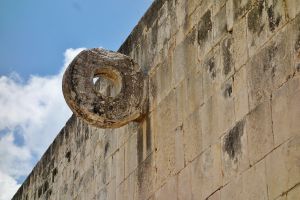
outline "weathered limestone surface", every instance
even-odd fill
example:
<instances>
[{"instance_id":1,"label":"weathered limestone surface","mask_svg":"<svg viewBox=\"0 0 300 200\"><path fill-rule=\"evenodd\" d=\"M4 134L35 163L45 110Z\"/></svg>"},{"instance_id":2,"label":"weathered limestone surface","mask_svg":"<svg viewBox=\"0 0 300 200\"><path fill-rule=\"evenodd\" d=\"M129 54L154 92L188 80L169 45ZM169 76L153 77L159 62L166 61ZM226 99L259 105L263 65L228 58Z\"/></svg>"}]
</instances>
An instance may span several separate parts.
<instances>
[{"instance_id":1,"label":"weathered limestone surface","mask_svg":"<svg viewBox=\"0 0 300 200\"><path fill-rule=\"evenodd\" d=\"M148 75L149 113L141 120L116 129L102 129L94 127L73 116L70 119L23 184L13 199L44 199L141 200L206 200L296 200L300 199L300 32L300 2L296 0L156 0L118 51L131 57L139 64L144 73Z\"/></svg>"}]
</instances>

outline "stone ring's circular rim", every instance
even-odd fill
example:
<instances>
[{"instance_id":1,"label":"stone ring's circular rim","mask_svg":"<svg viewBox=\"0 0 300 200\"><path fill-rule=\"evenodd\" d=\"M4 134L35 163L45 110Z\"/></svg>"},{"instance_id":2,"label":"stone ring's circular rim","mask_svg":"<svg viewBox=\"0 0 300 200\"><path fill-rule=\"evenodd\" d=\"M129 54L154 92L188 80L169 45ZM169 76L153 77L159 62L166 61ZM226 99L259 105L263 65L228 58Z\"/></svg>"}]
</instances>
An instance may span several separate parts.
<instances>
[{"instance_id":1,"label":"stone ring's circular rim","mask_svg":"<svg viewBox=\"0 0 300 200\"><path fill-rule=\"evenodd\" d=\"M139 119L145 112L145 104L147 97L147 84L145 76L138 65L128 56L115 52L109 51L102 49L95 48L95 49L84 50L77 55L65 71L63 78L63 85L62 85L64 97L71 110L80 118L90 124L100 128L118 128L132 121ZM103 76L109 79L112 79L120 84L120 91L115 97L105 96L95 90L93 79L96 76Z\"/></svg>"}]
</instances>

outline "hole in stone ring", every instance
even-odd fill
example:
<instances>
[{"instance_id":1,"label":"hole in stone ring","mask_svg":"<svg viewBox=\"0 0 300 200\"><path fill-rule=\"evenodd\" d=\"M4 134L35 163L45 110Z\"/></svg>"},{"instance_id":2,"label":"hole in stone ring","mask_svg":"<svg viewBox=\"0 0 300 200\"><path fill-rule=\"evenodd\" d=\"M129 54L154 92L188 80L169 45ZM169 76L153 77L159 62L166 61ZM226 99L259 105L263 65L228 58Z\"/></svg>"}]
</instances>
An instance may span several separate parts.
<instances>
[{"instance_id":1,"label":"hole in stone ring","mask_svg":"<svg viewBox=\"0 0 300 200\"><path fill-rule=\"evenodd\" d=\"M121 76L119 72L109 67L104 67L99 69L98 69L94 72L93 79L92 83L93 81L94 90L104 96L109 97L115 97L120 93L122 86L122 80Z\"/></svg>"}]
</instances>

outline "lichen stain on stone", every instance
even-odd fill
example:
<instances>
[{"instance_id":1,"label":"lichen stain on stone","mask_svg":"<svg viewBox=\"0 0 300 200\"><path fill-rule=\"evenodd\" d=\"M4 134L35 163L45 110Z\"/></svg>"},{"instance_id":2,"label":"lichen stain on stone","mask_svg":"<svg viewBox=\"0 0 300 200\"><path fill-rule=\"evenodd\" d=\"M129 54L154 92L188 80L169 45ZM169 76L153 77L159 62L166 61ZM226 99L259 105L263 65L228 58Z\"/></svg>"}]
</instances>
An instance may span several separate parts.
<instances>
[{"instance_id":1,"label":"lichen stain on stone","mask_svg":"<svg viewBox=\"0 0 300 200\"><path fill-rule=\"evenodd\" d=\"M104 149L104 159L106 157L110 146L108 142L106 142Z\"/></svg>"},{"instance_id":2,"label":"lichen stain on stone","mask_svg":"<svg viewBox=\"0 0 300 200\"><path fill-rule=\"evenodd\" d=\"M44 199L48 200L52 194L52 189L49 189L46 194L46 198Z\"/></svg>"},{"instance_id":3,"label":"lichen stain on stone","mask_svg":"<svg viewBox=\"0 0 300 200\"><path fill-rule=\"evenodd\" d=\"M216 71L217 73L215 63L215 59L216 58L212 57L206 61L206 64L208 68L208 71L210 75L211 79L215 79L216 77Z\"/></svg>"},{"instance_id":4,"label":"lichen stain on stone","mask_svg":"<svg viewBox=\"0 0 300 200\"><path fill-rule=\"evenodd\" d=\"M229 156L231 159L235 160L236 156L241 153L242 144L241 142L241 138L243 134L244 128L244 121L241 121L237 123L235 127L233 127L225 137L225 141L223 149Z\"/></svg>"},{"instance_id":5,"label":"lichen stain on stone","mask_svg":"<svg viewBox=\"0 0 300 200\"><path fill-rule=\"evenodd\" d=\"M262 15L264 7L263 2L259 2L257 6L256 6L249 12L248 17L248 27L251 32L254 33L258 34L258 36L260 35L264 27L264 24L262 24Z\"/></svg>"},{"instance_id":6,"label":"lichen stain on stone","mask_svg":"<svg viewBox=\"0 0 300 200\"><path fill-rule=\"evenodd\" d=\"M151 118L148 116L147 115L146 122L146 144L147 152L148 154L151 150L152 142L151 136L152 132L151 127Z\"/></svg>"},{"instance_id":7,"label":"lichen stain on stone","mask_svg":"<svg viewBox=\"0 0 300 200\"><path fill-rule=\"evenodd\" d=\"M150 85L149 83L150 89L150 93L153 99L156 99L157 95L157 87L154 81L150 81Z\"/></svg>"},{"instance_id":8,"label":"lichen stain on stone","mask_svg":"<svg viewBox=\"0 0 300 200\"><path fill-rule=\"evenodd\" d=\"M38 190L38 197L39 199L42 194L42 186L40 186Z\"/></svg>"},{"instance_id":9,"label":"lichen stain on stone","mask_svg":"<svg viewBox=\"0 0 300 200\"><path fill-rule=\"evenodd\" d=\"M223 65L223 72L225 76L228 75L231 70L232 67L231 66L233 65L233 61L231 52L232 42L232 38L228 38L224 40L222 44L222 49Z\"/></svg>"},{"instance_id":10,"label":"lichen stain on stone","mask_svg":"<svg viewBox=\"0 0 300 200\"><path fill-rule=\"evenodd\" d=\"M209 9L203 16L200 21L199 25L198 34L198 44L201 45L208 39L208 35L212 30L211 12Z\"/></svg>"},{"instance_id":11,"label":"lichen stain on stone","mask_svg":"<svg viewBox=\"0 0 300 200\"><path fill-rule=\"evenodd\" d=\"M273 78L275 75L275 74L277 66L275 60L277 54L279 49L278 48L273 42L266 50L266 55L263 59L263 71L264 73L270 70L271 70L272 76Z\"/></svg>"},{"instance_id":12,"label":"lichen stain on stone","mask_svg":"<svg viewBox=\"0 0 300 200\"><path fill-rule=\"evenodd\" d=\"M49 186L49 184L47 180L46 180L43 185L43 193L44 193L48 190Z\"/></svg>"},{"instance_id":13,"label":"lichen stain on stone","mask_svg":"<svg viewBox=\"0 0 300 200\"><path fill-rule=\"evenodd\" d=\"M232 85L231 84L227 84L226 83L225 88L223 92L223 96L226 98L227 98L231 97L232 93Z\"/></svg>"},{"instance_id":14,"label":"lichen stain on stone","mask_svg":"<svg viewBox=\"0 0 300 200\"><path fill-rule=\"evenodd\" d=\"M274 31L276 27L278 27L281 20L281 16L277 15L279 16L275 16L274 7L273 5L267 9L267 11L269 22L269 27L272 32Z\"/></svg>"},{"instance_id":15,"label":"lichen stain on stone","mask_svg":"<svg viewBox=\"0 0 300 200\"><path fill-rule=\"evenodd\" d=\"M151 36L151 45L153 49L156 47L158 38L158 23L157 21L154 25L153 29L152 27Z\"/></svg>"},{"instance_id":16,"label":"lichen stain on stone","mask_svg":"<svg viewBox=\"0 0 300 200\"><path fill-rule=\"evenodd\" d=\"M143 159L143 128L141 124L140 126L137 133L137 155L138 163L141 163Z\"/></svg>"},{"instance_id":17,"label":"lichen stain on stone","mask_svg":"<svg viewBox=\"0 0 300 200\"><path fill-rule=\"evenodd\" d=\"M185 41L186 41L188 45L194 45L195 42L197 38L196 35L197 37L196 33L197 33L195 28L194 27L191 31L186 37Z\"/></svg>"},{"instance_id":18,"label":"lichen stain on stone","mask_svg":"<svg viewBox=\"0 0 300 200\"><path fill-rule=\"evenodd\" d=\"M139 198L137 199L144 199L140 197L143 197L144 193L146 193L145 190L149 190L149 188L152 188L153 184L153 180L150 178L153 176L153 172L151 168L152 168L153 164L153 160L152 156L148 156L145 160L145 161L141 163L137 169L137 178L138 192Z\"/></svg>"},{"instance_id":19,"label":"lichen stain on stone","mask_svg":"<svg viewBox=\"0 0 300 200\"><path fill-rule=\"evenodd\" d=\"M236 19L242 15L243 15L243 13L251 7L251 1L249 0L233 0L234 14L234 19Z\"/></svg>"}]
</instances>

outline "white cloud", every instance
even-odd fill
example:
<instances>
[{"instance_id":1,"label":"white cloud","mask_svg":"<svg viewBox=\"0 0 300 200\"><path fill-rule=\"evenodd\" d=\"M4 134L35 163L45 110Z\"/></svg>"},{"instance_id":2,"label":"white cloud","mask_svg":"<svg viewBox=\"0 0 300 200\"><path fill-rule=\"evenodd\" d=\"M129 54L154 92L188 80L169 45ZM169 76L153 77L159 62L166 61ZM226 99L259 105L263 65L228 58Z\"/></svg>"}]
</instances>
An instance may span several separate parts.
<instances>
[{"instance_id":1,"label":"white cloud","mask_svg":"<svg viewBox=\"0 0 300 200\"><path fill-rule=\"evenodd\" d=\"M71 61L83 48L77 49L67 49L65 52L65 60L61 70L57 75L44 77L36 76L31 76L28 82L23 82L18 74L14 73L9 76L0 76L0 200L6 199L16 192L16 190L19 186L16 180L22 176L27 176L30 171L33 167L35 160L39 159L49 145L53 140L70 116L71 112L64 100L61 88L61 84L63 73L66 68Z\"/></svg>"},{"instance_id":2,"label":"white cloud","mask_svg":"<svg viewBox=\"0 0 300 200\"><path fill-rule=\"evenodd\" d=\"M20 186L15 180L6 174L5 174L0 171L0 200L6 200L11 199L12 195L13 196Z\"/></svg>"}]
</instances>

